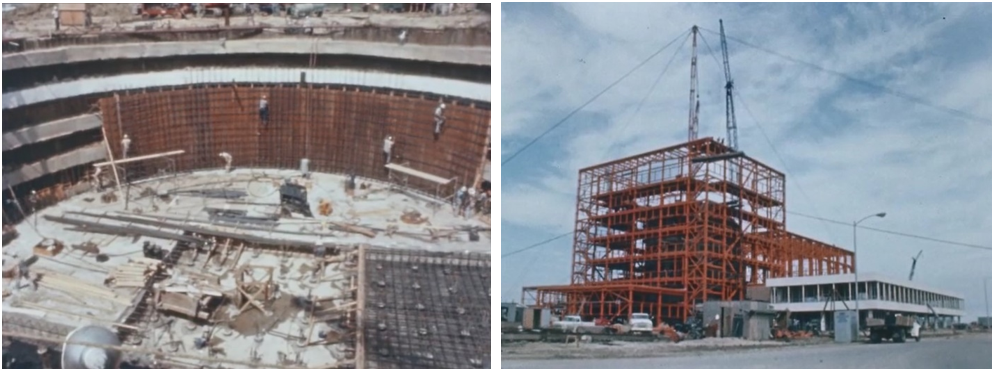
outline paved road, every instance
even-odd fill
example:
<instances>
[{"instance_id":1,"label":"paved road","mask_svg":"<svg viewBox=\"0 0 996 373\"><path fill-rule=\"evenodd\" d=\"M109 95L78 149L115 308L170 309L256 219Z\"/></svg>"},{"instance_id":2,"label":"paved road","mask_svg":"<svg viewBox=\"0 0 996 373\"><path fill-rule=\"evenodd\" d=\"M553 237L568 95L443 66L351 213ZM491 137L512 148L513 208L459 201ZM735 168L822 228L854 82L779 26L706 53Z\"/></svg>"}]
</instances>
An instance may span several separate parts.
<instances>
[{"instance_id":1,"label":"paved road","mask_svg":"<svg viewBox=\"0 0 996 373\"><path fill-rule=\"evenodd\" d=\"M656 358L563 360L502 360L501 369L530 368L546 369L550 368L637 369L669 368L712 369L772 368L779 369L803 369L807 368L828 369L878 368L901 369L992 369L992 340L990 334L964 336L952 339L931 338L916 342L910 341L904 344L883 343L876 345L867 344L829 345L777 348L751 351L705 352L697 356L688 356Z\"/></svg>"}]
</instances>

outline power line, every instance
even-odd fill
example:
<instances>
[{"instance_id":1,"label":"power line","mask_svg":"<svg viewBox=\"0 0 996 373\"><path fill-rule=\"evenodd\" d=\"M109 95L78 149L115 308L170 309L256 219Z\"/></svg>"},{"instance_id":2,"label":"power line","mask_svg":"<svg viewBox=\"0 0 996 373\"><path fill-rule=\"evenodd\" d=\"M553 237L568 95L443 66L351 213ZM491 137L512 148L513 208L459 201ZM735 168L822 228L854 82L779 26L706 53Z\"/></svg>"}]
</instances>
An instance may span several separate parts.
<instances>
[{"instance_id":1,"label":"power line","mask_svg":"<svg viewBox=\"0 0 996 373\"><path fill-rule=\"evenodd\" d=\"M741 101L741 105L754 122L756 126L760 131L765 140L776 156L779 160L786 174L790 173L787 163L777 150L773 143L764 130L760 123L746 104L744 99L739 95L739 91L734 90L734 95ZM813 201L801 186L797 180L793 177L792 181L813 209L817 210L817 214L820 214L819 209ZM707 41L707 39L703 37L702 39L717 65L722 70L722 65L720 64L716 55ZM823 223L824 228L829 236L833 236L832 232L827 224Z\"/></svg>"},{"instance_id":2,"label":"power line","mask_svg":"<svg viewBox=\"0 0 996 373\"><path fill-rule=\"evenodd\" d=\"M966 112L941 105L932 103L924 99L908 94L897 91L893 89L851 76L844 73L826 68L811 62L802 60L773 51L733 37L726 37L744 45L767 53L805 66L838 76L854 83L860 84L892 95L901 98L938 110L947 112L965 119L977 122L992 125L992 119L980 117ZM703 28L699 28L714 34L719 35L717 32Z\"/></svg>"},{"instance_id":3,"label":"power line","mask_svg":"<svg viewBox=\"0 0 996 373\"><path fill-rule=\"evenodd\" d=\"M514 159L524 151L572 117L577 113L621 82L633 73L658 55L688 32L686 31L655 52L621 77L583 104L535 138L500 163L502 166Z\"/></svg>"},{"instance_id":4,"label":"power line","mask_svg":"<svg viewBox=\"0 0 996 373\"><path fill-rule=\"evenodd\" d=\"M760 131L763 137L781 164L787 175L790 171L787 163L778 151L762 126L739 93L739 91L734 91L734 94L741 103L741 107L747 112L749 117L754 121L755 125ZM813 209L817 211L817 214L821 214L817 206L809 196L805 189L800 185L797 178L790 178L793 183ZM833 235L829 227L824 222L824 228L826 229L829 236Z\"/></svg>"},{"instance_id":5,"label":"power line","mask_svg":"<svg viewBox=\"0 0 996 373\"><path fill-rule=\"evenodd\" d=\"M574 233L573 229L572 231L566 233L552 238L523 248L509 253L503 253L501 257L503 259L535 248L554 241L570 235Z\"/></svg>"},{"instance_id":6,"label":"power line","mask_svg":"<svg viewBox=\"0 0 996 373\"><path fill-rule=\"evenodd\" d=\"M991 247L964 243L928 237L905 233L863 226L859 226L859 228L878 232L888 234L918 239L940 243L971 248L987 250L992 250ZM853 226L853 223L851 223L824 218L790 211L789 214L841 225L849 226Z\"/></svg>"}]
</instances>

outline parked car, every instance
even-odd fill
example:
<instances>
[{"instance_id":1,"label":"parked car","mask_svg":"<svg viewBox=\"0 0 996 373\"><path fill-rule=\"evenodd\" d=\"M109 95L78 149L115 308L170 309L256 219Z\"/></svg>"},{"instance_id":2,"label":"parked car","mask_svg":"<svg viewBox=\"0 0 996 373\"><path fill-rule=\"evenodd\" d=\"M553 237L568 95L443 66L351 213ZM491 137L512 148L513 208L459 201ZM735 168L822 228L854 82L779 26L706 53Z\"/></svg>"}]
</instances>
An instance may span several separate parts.
<instances>
[{"instance_id":1,"label":"parked car","mask_svg":"<svg viewBox=\"0 0 996 373\"><path fill-rule=\"evenodd\" d=\"M287 10L288 15L294 18L302 18L310 16L321 17L327 8L327 4L305 3L298 3L289 6Z\"/></svg>"}]
</instances>

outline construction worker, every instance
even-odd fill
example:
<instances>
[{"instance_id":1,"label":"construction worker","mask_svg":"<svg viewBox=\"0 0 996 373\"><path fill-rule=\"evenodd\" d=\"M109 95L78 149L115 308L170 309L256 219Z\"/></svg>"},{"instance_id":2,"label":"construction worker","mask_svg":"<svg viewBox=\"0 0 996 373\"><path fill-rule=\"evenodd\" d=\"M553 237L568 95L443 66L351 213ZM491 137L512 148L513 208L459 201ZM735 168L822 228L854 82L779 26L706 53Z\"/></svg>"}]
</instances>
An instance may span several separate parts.
<instances>
[{"instance_id":1,"label":"construction worker","mask_svg":"<svg viewBox=\"0 0 996 373\"><path fill-rule=\"evenodd\" d=\"M479 214L484 212L485 207L488 197L489 199L488 194L483 191L479 191L478 195L478 198L475 205L475 213Z\"/></svg>"},{"instance_id":2,"label":"construction worker","mask_svg":"<svg viewBox=\"0 0 996 373\"><path fill-rule=\"evenodd\" d=\"M218 155L224 160L225 164L225 169L226 173L231 171L232 163L232 157L228 152L223 152Z\"/></svg>"},{"instance_id":3,"label":"construction worker","mask_svg":"<svg viewBox=\"0 0 996 373\"><path fill-rule=\"evenodd\" d=\"M261 121L265 127L268 123L269 113L267 97L264 93L261 97L259 104L259 116Z\"/></svg>"},{"instance_id":4,"label":"construction worker","mask_svg":"<svg viewBox=\"0 0 996 373\"><path fill-rule=\"evenodd\" d=\"M446 107L445 103L441 103L436 109L434 115L435 122L434 137L435 140L438 140L441 132L442 127L445 121L444 111Z\"/></svg>"},{"instance_id":5,"label":"construction worker","mask_svg":"<svg viewBox=\"0 0 996 373\"><path fill-rule=\"evenodd\" d=\"M103 189L103 184L101 178L101 176L102 168L98 167L95 167L95 170L92 176L92 184L95 190L100 191Z\"/></svg>"},{"instance_id":6,"label":"construction worker","mask_svg":"<svg viewBox=\"0 0 996 373\"><path fill-rule=\"evenodd\" d=\"M392 150L394 145L394 141L393 136L388 135L384 140L383 151L385 159L385 166L391 163L391 158Z\"/></svg>"},{"instance_id":7,"label":"construction worker","mask_svg":"<svg viewBox=\"0 0 996 373\"><path fill-rule=\"evenodd\" d=\"M463 201L466 197L467 194L467 190L466 186L461 186L461 187L457 192L455 196L454 203L454 208L457 209L461 209L463 205Z\"/></svg>"},{"instance_id":8,"label":"construction worker","mask_svg":"<svg viewBox=\"0 0 996 373\"><path fill-rule=\"evenodd\" d=\"M52 15L53 19L55 23L55 31L59 31L60 29L59 14L58 6L53 6Z\"/></svg>"},{"instance_id":9,"label":"construction worker","mask_svg":"<svg viewBox=\"0 0 996 373\"><path fill-rule=\"evenodd\" d=\"M131 140L127 134L124 134L123 138L121 142L122 146L122 159L124 159L128 158L128 154L130 149L131 141Z\"/></svg>"},{"instance_id":10,"label":"construction worker","mask_svg":"<svg viewBox=\"0 0 996 373\"><path fill-rule=\"evenodd\" d=\"M406 41L407 37L407 30L402 30L398 36L399 44L400 45L404 45Z\"/></svg>"},{"instance_id":11,"label":"construction worker","mask_svg":"<svg viewBox=\"0 0 996 373\"><path fill-rule=\"evenodd\" d=\"M468 194L466 199L463 204L463 209L462 207L463 212L462 216L467 217L473 216L467 211L473 208L475 204L477 198L476 194L476 188L468 188Z\"/></svg>"}]
</instances>

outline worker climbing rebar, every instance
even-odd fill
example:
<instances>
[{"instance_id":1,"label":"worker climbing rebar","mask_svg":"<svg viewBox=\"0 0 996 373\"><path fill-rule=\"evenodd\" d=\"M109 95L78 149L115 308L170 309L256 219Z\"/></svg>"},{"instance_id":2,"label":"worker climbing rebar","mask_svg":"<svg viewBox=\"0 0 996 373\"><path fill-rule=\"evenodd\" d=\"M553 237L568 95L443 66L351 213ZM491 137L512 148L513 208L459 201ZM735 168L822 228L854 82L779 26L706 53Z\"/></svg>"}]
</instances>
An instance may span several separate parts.
<instances>
[{"instance_id":1,"label":"worker climbing rebar","mask_svg":"<svg viewBox=\"0 0 996 373\"><path fill-rule=\"evenodd\" d=\"M261 97L259 104L259 117L264 127L268 124L269 115L269 111L267 97L264 93Z\"/></svg>"},{"instance_id":2,"label":"worker climbing rebar","mask_svg":"<svg viewBox=\"0 0 996 373\"><path fill-rule=\"evenodd\" d=\"M227 172L231 172L232 164L232 157L229 153L225 152L221 152L223 153L219 153L219 155L225 162L225 171Z\"/></svg>"},{"instance_id":3,"label":"worker climbing rebar","mask_svg":"<svg viewBox=\"0 0 996 373\"><path fill-rule=\"evenodd\" d=\"M446 118L445 119L444 112L446 108L445 103L441 103L436 109L434 115L435 124L434 131L434 139L438 140L444 123Z\"/></svg>"},{"instance_id":4,"label":"worker climbing rebar","mask_svg":"<svg viewBox=\"0 0 996 373\"><path fill-rule=\"evenodd\" d=\"M124 134L122 141L121 139L122 151L122 159L127 159L130 148L131 143L132 141L127 134Z\"/></svg>"},{"instance_id":5,"label":"worker climbing rebar","mask_svg":"<svg viewBox=\"0 0 996 373\"><path fill-rule=\"evenodd\" d=\"M391 163L391 159L392 151L394 145L394 141L393 136L388 135L384 140L383 150L384 158L384 162L385 166Z\"/></svg>"}]
</instances>

